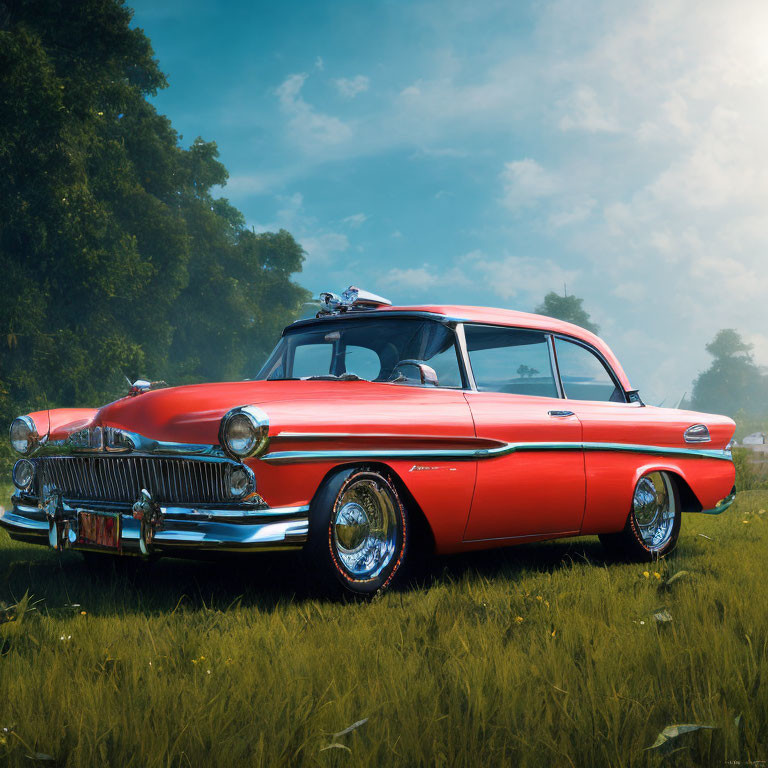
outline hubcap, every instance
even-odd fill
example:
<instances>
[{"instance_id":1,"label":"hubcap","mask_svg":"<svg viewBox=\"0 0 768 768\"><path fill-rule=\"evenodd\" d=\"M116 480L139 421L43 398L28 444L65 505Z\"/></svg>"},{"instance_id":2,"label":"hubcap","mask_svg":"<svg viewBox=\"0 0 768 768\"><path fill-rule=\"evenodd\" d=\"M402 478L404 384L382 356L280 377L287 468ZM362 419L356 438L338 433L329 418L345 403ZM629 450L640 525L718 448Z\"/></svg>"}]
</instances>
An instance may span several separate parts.
<instances>
[{"instance_id":1,"label":"hubcap","mask_svg":"<svg viewBox=\"0 0 768 768\"><path fill-rule=\"evenodd\" d=\"M333 546L343 567L353 577L359 579L375 578L390 564L396 550L398 526L394 499L381 483L371 478L362 478L351 483L336 501L332 531Z\"/></svg>"},{"instance_id":2,"label":"hubcap","mask_svg":"<svg viewBox=\"0 0 768 768\"><path fill-rule=\"evenodd\" d=\"M633 515L644 544L650 551L658 551L664 548L671 538L675 520L675 499L670 480L666 473L656 472L643 477L638 481L633 498Z\"/></svg>"}]
</instances>

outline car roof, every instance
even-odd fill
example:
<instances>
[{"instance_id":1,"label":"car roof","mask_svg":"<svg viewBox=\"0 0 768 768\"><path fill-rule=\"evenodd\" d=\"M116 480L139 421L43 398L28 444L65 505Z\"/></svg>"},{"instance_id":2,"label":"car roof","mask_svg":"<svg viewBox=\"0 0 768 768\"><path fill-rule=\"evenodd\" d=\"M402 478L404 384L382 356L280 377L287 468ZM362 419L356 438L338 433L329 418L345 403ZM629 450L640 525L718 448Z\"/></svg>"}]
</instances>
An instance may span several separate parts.
<instances>
[{"instance_id":1,"label":"car roof","mask_svg":"<svg viewBox=\"0 0 768 768\"><path fill-rule=\"evenodd\" d=\"M598 350L609 364L626 391L633 390L629 380L620 363L610 348L600 337L577 325L551 317L507 309L458 305L401 305L397 306L383 306L360 312L343 313L342 317L370 317L390 312L405 313L427 313L445 317L452 320L483 324L499 325L545 331L571 337L584 342ZM311 321L298 321L297 325Z\"/></svg>"},{"instance_id":2,"label":"car roof","mask_svg":"<svg viewBox=\"0 0 768 768\"><path fill-rule=\"evenodd\" d=\"M375 312L399 311L404 312L427 312L473 323L501 325L539 330L562 334L583 341L597 349L604 357L618 377L625 390L631 390L632 387L627 376L618 360L608 345L597 335L577 325L551 317L508 309L470 306L464 305L412 305L410 306L391 306L379 308Z\"/></svg>"}]
</instances>

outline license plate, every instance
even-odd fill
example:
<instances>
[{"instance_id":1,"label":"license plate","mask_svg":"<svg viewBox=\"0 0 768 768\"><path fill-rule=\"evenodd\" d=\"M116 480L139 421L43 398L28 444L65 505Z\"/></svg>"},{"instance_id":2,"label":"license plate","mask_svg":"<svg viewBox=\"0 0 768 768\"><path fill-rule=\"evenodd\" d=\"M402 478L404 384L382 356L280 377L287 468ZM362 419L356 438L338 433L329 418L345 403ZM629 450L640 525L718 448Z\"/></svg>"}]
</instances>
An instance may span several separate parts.
<instances>
[{"instance_id":1,"label":"license plate","mask_svg":"<svg viewBox=\"0 0 768 768\"><path fill-rule=\"evenodd\" d=\"M111 550L119 550L121 539L121 517L119 513L99 512L84 510L78 510L78 532L77 545L93 547Z\"/></svg>"}]
</instances>

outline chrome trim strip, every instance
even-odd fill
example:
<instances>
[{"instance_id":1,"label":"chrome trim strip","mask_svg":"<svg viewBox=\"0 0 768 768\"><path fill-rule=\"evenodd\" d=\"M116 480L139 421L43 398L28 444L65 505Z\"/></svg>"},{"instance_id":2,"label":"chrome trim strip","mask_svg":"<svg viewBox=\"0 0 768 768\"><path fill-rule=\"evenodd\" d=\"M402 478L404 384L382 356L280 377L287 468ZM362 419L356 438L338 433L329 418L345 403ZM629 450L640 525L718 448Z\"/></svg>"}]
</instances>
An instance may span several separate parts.
<instances>
[{"instance_id":1,"label":"chrome trim strip","mask_svg":"<svg viewBox=\"0 0 768 768\"><path fill-rule=\"evenodd\" d=\"M736 497L736 493L735 489L728 496L720 501L713 509L701 510L697 513L702 514L706 514L715 515L720 514L727 510L733 503Z\"/></svg>"},{"instance_id":2,"label":"chrome trim strip","mask_svg":"<svg viewBox=\"0 0 768 768\"><path fill-rule=\"evenodd\" d=\"M675 456L689 458L707 458L733 461L730 451L653 446L617 443L549 442L535 442L533 443L508 443L492 448L470 449L404 449L301 451L281 451L268 453L260 459L272 463L286 463L335 460L383 458L406 459L480 460L499 457L518 452L561 451L624 452L662 456Z\"/></svg>"},{"instance_id":3,"label":"chrome trim strip","mask_svg":"<svg viewBox=\"0 0 768 768\"><path fill-rule=\"evenodd\" d=\"M341 439L359 441L365 441L377 439L384 440L400 440L412 443L421 441L430 442L440 442L448 444L475 444L486 447L502 447L506 445L503 441L492 438L479 438L473 435L447 435L400 433L375 433L367 432L355 433L333 432L291 432L287 431L278 433L272 440L318 441Z\"/></svg>"},{"instance_id":4,"label":"chrome trim strip","mask_svg":"<svg viewBox=\"0 0 768 768\"><path fill-rule=\"evenodd\" d=\"M457 323L455 331L456 337L459 347L461 359L461 363L463 367L466 378L466 388L472 391L477 391L477 387L468 352L464 327L464 323Z\"/></svg>"},{"instance_id":5,"label":"chrome trim strip","mask_svg":"<svg viewBox=\"0 0 768 768\"><path fill-rule=\"evenodd\" d=\"M244 509L235 510L223 509L198 509L174 506L160 506L161 512L169 519L177 519L206 520L211 521L220 520L231 523L249 522L254 519L267 518L290 517L308 513L309 505L287 507Z\"/></svg>"},{"instance_id":6,"label":"chrome trim strip","mask_svg":"<svg viewBox=\"0 0 768 768\"><path fill-rule=\"evenodd\" d=\"M42 438L34 456L46 455L89 454L93 455L114 454L187 456L192 457L220 459L230 459L219 445L182 443L155 440L136 433L117 428L96 426L75 430L65 438L54 440Z\"/></svg>"},{"instance_id":7,"label":"chrome trim strip","mask_svg":"<svg viewBox=\"0 0 768 768\"><path fill-rule=\"evenodd\" d=\"M546 336L550 360L551 370L555 383L559 399L565 399L565 395L559 369L559 365L557 361L557 357L554 340L552 333L547 333Z\"/></svg>"}]
</instances>

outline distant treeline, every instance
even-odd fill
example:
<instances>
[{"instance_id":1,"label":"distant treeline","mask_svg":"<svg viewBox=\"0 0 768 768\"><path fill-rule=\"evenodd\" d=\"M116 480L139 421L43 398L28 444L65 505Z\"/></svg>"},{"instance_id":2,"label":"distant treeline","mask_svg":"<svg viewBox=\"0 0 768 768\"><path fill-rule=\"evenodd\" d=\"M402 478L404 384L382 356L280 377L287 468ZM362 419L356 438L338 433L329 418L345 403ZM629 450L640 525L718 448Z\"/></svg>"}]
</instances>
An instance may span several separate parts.
<instances>
[{"instance_id":1,"label":"distant treeline","mask_svg":"<svg viewBox=\"0 0 768 768\"><path fill-rule=\"evenodd\" d=\"M167 118L158 114L146 97L167 85L144 32L130 28L131 12L118 0L17 0L0 6L0 271L4 285L0 302L0 424L20 413L47 406L96 405L126 392L126 380L144 376L176 383L247 377L255 372L284 325L293 319L308 294L290 279L302 266L304 252L288 232L256 234L247 229L240 212L210 191L228 179L214 143L197 139L186 149Z\"/></svg>"}]
</instances>

